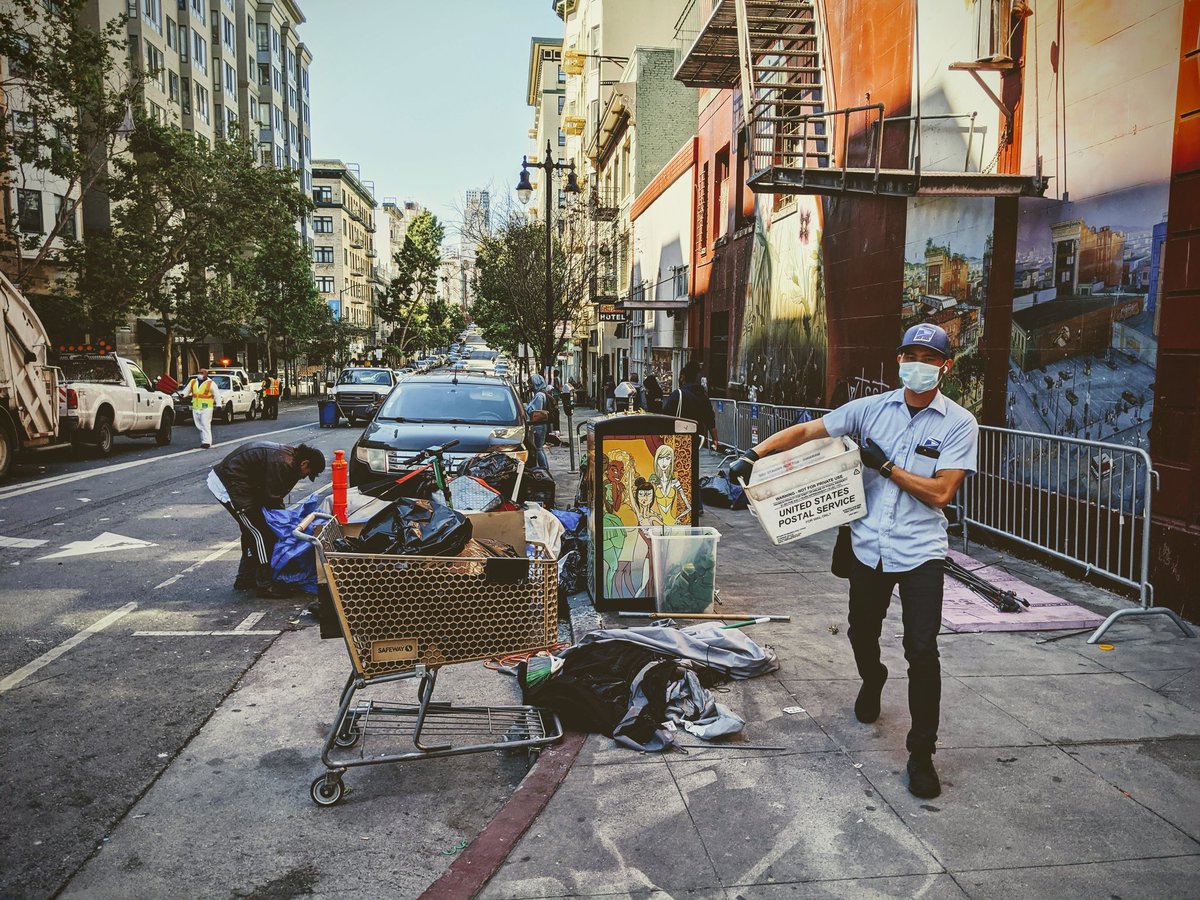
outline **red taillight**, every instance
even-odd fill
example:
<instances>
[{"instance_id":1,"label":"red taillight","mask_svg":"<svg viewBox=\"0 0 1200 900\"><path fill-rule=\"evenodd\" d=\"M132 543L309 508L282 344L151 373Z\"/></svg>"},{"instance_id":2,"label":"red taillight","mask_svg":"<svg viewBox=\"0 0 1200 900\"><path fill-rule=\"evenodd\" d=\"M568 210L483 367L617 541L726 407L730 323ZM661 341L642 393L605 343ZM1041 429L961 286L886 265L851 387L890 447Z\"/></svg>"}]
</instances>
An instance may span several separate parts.
<instances>
[{"instance_id":1,"label":"red taillight","mask_svg":"<svg viewBox=\"0 0 1200 900\"><path fill-rule=\"evenodd\" d=\"M78 400L77 393L74 389L68 388L67 391L67 405L68 409L78 409Z\"/></svg>"}]
</instances>

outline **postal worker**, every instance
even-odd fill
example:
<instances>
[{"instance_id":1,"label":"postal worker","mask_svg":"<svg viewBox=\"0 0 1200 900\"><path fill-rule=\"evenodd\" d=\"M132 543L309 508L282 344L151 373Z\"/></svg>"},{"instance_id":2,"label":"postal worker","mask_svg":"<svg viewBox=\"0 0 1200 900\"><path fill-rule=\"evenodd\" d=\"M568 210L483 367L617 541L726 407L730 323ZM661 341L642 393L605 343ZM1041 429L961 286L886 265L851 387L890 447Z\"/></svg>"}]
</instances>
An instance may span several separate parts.
<instances>
[{"instance_id":1,"label":"postal worker","mask_svg":"<svg viewBox=\"0 0 1200 900\"><path fill-rule=\"evenodd\" d=\"M862 683L854 707L858 721L871 724L880 716L881 694L889 671L881 661L879 639L893 590L898 584L902 610L904 655L908 664L908 696L911 724L907 737L909 790L918 798L938 797L941 783L932 763L939 725L941 682L937 638L941 622L947 523L943 510L977 466L978 425L971 413L939 391L939 385L954 365L953 348L945 330L927 322L908 328L898 349L900 389L852 401L818 419L776 433L742 455L731 467L731 477L748 480L756 459L823 437L857 436L865 473L866 516L851 523L852 556L849 577L849 637Z\"/></svg>"}]
</instances>

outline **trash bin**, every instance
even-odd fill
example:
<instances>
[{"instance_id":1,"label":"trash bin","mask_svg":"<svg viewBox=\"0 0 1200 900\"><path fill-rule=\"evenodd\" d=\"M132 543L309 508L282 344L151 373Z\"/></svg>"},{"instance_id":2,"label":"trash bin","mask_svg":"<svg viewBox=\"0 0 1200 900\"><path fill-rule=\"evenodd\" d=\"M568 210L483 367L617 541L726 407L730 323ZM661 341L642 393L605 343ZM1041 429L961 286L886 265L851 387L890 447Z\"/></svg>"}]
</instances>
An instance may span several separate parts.
<instances>
[{"instance_id":1,"label":"trash bin","mask_svg":"<svg viewBox=\"0 0 1200 900\"><path fill-rule=\"evenodd\" d=\"M712 527L666 526L650 529L651 557L657 613L711 613L715 596L716 554L720 533Z\"/></svg>"},{"instance_id":2,"label":"trash bin","mask_svg":"<svg viewBox=\"0 0 1200 900\"><path fill-rule=\"evenodd\" d=\"M667 526L694 526L698 489L698 426L694 421L661 415L625 415L595 418L588 423L588 472L590 495L589 587L597 610L654 610L654 587L651 573L649 533Z\"/></svg>"},{"instance_id":3,"label":"trash bin","mask_svg":"<svg viewBox=\"0 0 1200 900\"><path fill-rule=\"evenodd\" d=\"M324 428L337 426L339 419L336 399L318 399L319 423L320 427Z\"/></svg>"}]
</instances>

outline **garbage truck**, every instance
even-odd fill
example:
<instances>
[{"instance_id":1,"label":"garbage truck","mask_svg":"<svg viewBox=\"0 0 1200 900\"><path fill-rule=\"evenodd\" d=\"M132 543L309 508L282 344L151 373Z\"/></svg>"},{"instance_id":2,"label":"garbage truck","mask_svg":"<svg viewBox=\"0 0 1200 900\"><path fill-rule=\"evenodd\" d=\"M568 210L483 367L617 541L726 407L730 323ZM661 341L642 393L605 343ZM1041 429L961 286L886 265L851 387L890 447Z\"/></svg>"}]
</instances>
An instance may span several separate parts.
<instances>
[{"instance_id":1,"label":"garbage truck","mask_svg":"<svg viewBox=\"0 0 1200 900\"><path fill-rule=\"evenodd\" d=\"M45 448L61 444L59 405L62 374L58 368L49 364L49 337L41 321L24 295L0 272L0 316L4 332L0 339L0 482L6 478L18 452Z\"/></svg>"}]
</instances>

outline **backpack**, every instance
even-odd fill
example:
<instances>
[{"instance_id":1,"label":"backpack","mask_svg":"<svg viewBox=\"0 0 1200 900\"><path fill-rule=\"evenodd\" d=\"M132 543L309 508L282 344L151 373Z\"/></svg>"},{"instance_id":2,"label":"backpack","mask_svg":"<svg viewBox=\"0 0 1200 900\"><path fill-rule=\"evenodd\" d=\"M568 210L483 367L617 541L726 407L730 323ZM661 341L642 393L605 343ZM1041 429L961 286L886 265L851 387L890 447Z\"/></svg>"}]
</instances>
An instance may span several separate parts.
<instances>
[{"instance_id":1,"label":"backpack","mask_svg":"<svg viewBox=\"0 0 1200 900\"><path fill-rule=\"evenodd\" d=\"M556 391L552 387L548 387L539 392L544 396L544 408L547 412L552 423L559 418L559 399Z\"/></svg>"}]
</instances>

